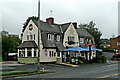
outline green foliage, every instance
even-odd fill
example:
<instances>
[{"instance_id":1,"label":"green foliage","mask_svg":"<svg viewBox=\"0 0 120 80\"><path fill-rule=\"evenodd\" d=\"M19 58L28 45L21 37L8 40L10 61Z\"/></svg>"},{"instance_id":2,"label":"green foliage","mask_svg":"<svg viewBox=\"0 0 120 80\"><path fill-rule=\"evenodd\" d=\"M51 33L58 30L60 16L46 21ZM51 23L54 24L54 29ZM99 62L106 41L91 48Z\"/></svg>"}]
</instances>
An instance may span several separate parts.
<instances>
[{"instance_id":1,"label":"green foliage","mask_svg":"<svg viewBox=\"0 0 120 80\"><path fill-rule=\"evenodd\" d=\"M112 58L120 58L120 54L116 54L112 56L114 57Z\"/></svg>"},{"instance_id":2,"label":"green foliage","mask_svg":"<svg viewBox=\"0 0 120 80\"><path fill-rule=\"evenodd\" d=\"M99 55L98 57L97 55L97 63L106 63L106 56Z\"/></svg>"},{"instance_id":3,"label":"green foliage","mask_svg":"<svg viewBox=\"0 0 120 80\"><path fill-rule=\"evenodd\" d=\"M115 52L114 49L106 48L105 48L101 50L103 50L103 52Z\"/></svg>"},{"instance_id":4,"label":"green foliage","mask_svg":"<svg viewBox=\"0 0 120 80\"><path fill-rule=\"evenodd\" d=\"M2 56L0 56L0 62L4 61L2 60Z\"/></svg>"},{"instance_id":5,"label":"green foliage","mask_svg":"<svg viewBox=\"0 0 120 80\"><path fill-rule=\"evenodd\" d=\"M92 20L89 24L81 24L80 25L79 24L80 28L84 28L85 29L94 37L95 43L97 48L99 48L101 43L102 43L100 38L102 35L102 34L98 29L98 28L93 27L95 26L95 22L94 24Z\"/></svg>"},{"instance_id":6,"label":"green foliage","mask_svg":"<svg viewBox=\"0 0 120 80\"><path fill-rule=\"evenodd\" d=\"M23 29L22 31L23 33L28 24L31 19L34 20L38 20L38 17L34 16L30 17L28 17L28 18L24 24L23 25Z\"/></svg>"},{"instance_id":7,"label":"green foliage","mask_svg":"<svg viewBox=\"0 0 120 80\"><path fill-rule=\"evenodd\" d=\"M74 44L76 43L72 41L69 41L68 43L69 45Z\"/></svg>"},{"instance_id":8,"label":"green foliage","mask_svg":"<svg viewBox=\"0 0 120 80\"><path fill-rule=\"evenodd\" d=\"M14 52L12 53L17 52L17 49L16 48L20 45L21 41L18 37L9 37L2 35L2 53L7 53Z\"/></svg>"},{"instance_id":9,"label":"green foliage","mask_svg":"<svg viewBox=\"0 0 120 80\"><path fill-rule=\"evenodd\" d=\"M5 76L17 74L25 74L30 72L28 71L20 71L18 72L14 72L2 73L0 75Z\"/></svg>"},{"instance_id":10,"label":"green foliage","mask_svg":"<svg viewBox=\"0 0 120 80\"><path fill-rule=\"evenodd\" d=\"M102 43L100 38L102 35L102 33L96 28L86 28L87 31L94 37L95 43L97 48L99 48L101 43Z\"/></svg>"}]
</instances>

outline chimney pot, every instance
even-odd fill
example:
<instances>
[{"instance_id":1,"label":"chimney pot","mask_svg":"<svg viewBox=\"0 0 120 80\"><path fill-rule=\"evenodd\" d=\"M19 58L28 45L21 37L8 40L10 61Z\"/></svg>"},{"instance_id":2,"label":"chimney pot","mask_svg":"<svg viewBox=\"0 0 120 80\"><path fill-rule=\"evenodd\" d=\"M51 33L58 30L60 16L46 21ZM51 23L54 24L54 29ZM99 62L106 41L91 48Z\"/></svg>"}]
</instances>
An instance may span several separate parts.
<instances>
[{"instance_id":1,"label":"chimney pot","mask_svg":"<svg viewBox=\"0 0 120 80\"><path fill-rule=\"evenodd\" d=\"M76 30L77 28L77 22L74 22L73 25Z\"/></svg>"},{"instance_id":2,"label":"chimney pot","mask_svg":"<svg viewBox=\"0 0 120 80\"><path fill-rule=\"evenodd\" d=\"M50 17L46 19L46 22L48 22L52 25L54 25L54 18L52 17Z\"/></svg>"}]
</instances>

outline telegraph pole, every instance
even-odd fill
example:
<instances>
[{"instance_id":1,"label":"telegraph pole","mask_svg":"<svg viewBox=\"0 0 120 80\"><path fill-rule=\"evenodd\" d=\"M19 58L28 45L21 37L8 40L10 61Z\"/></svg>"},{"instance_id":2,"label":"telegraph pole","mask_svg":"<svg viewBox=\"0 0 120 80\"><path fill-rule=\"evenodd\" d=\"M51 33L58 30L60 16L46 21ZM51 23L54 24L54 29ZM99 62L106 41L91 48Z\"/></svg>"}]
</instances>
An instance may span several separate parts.
<instances>
[{"instance_id":1,"label":"telegraph pole","mask_svg":"<svg viewBox=\"0 0 120 80\"><path fill-rule=\"evenodd\" d=\"M39 22L40 18L40 0L38 0L38 73L40 70L40 36L39 38L40 30L40 20Z\"/></svg>"}]
</instances>

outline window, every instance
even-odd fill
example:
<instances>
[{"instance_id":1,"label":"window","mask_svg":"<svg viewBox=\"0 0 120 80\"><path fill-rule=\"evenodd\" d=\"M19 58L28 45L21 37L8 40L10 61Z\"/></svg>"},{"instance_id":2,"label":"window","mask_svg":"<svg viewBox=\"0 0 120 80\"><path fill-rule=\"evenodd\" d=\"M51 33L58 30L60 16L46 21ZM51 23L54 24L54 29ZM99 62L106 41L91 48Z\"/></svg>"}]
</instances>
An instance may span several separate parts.
<instances>
[{"instance_id":1,"label":"window","mask_svg":"<svg viewBox=\"0 0 120 80\"><path fill-rule=\"evenodd\" d=\"M75 38L72 36L68 36L68 41L73 41L73 43Z\"/></svg>"},{"instance_id":2,"label":"window","mask_svg":"<svg viewBox=\"0 0 120 80\"><path fill-rule=\"evenodd\" d=\"M32 40L32 35L30 35L30 40Z\"/></svg>"},{"instance_id":3,"label":"window","mask_svg":"<svg viewBox=\"0 0 120 80\"><path fill-rule=\"evenodd\" d=\"M27 35L27 40L29 40L29 35Z\"/></svg>"},{"instance_id":4,"label":"window","mask_svg":"<svg viewBox=\"0 0 120 80\"><path fill-rule=\"evenodd\" d=\"M56 53L54 53L54 58L56 55Z\"/></svg>"},{"instance_id":5,"label":"window","mask_svg":"<svg viewBox=\"0 0 120 80\"><path fill-rule=\"evenodd\" d=\"M21 57L25 57L25 50L24 49L20 49L19 52L19 56Z\"/></svg>"},{"instance_id":6,"label":"window","mask_svg":"<svg viewBox=\"0 0 120 80\"><path fill-rule=\"evenodd\" d=\"M84 38L80 38L80 43L84 43Z\"/></svg>"},{"instance_id":7,"label":"window","mask_svg":"<svg viewBox=\"0 0 120 80\"><path fill-rule=\"evenodd\" d=\"M51 40L51 34L48 34L48 40Z\"/></svg>"},{"instance_id":8,"label":"window","mask_svg":"<svg viewBox=\"0 0 120 80\"><path fill-rule=\"evenodd\" d=\"M34 52L34 57L39 57L37 56L38 52L37 54L37 49L35 47Z\"/></svg>"},{"instance_id":9,"label":"window","mask_svg":"<svg viewBox=\"0 0 120 80\"><path fill-rule=\"evenodd\" d=\"M49 55L51 58L51 51L49 51Z\"/></svg>"},{"instance_id":10,"label":"window","mask_svg":"<svg viewBox=\"0 0 120 80\"><path fill-rule=\"evenodd\" d=\"M48 34L48 40L54 40L54 35L50 34Z\"/></svg>"},{"instance_id":11,"label":"window","mask_svg":"<svg viewBox=\"0 0 120 80\"><path fill-rule=\"evenodd\" d=\"M120 42L117 42L117 45L120 45Z\"/></svg>"},{"instance_id":12,"label":"window","mask_svg":"<svg viewBox=\"0 0 120 80\"><path fill-rule=\"evenodd\" d=\"M34 41L35 39L35 34L33 35L34 37Z\"/></svg>"},{"instance_id":13,"label":"window","mask_svg":"<svg viewBox=\"0 0 120 80\"><path fill-rule=\"evenodd\" d=\"M52 40L54 40L54 35L52 35Z\"/></svg>"},{"instance_id":14,"label":"window","mask_svg":"<svg viewBox=\"0 0 120 80\"><path fill-rule=\"evenodd\" d=\"M58 52L57 55L57 57L60 57L60 52Z\"/></svg>"},{"instance_id":15,"label":"window","mask_svg":"<svg viewBox=\"0 0 120 80\"><path fill-rule=\"evenodd\" d=\"M27 50L27 57L31 57L32 55L31 49L29 47Z\"/></svg>"},{"instance_id":16,"label":"window","mask_svg":"<svg viewBox=\"0 0 120 80\"><path fill-rule=\"evenodd\" d=\"M49 55L50 57L54 57L54 52L53 51L49 51Z\"/></svg>"},{"instance_id":17,"label":"window","mask_svg":"<svg viewBox=\"0 0 120 80\"><path fill-rule=\"evenodd\" d=\"M57 35L57 41L60 41L60 35Z\"/></svg>"}]
</instances>

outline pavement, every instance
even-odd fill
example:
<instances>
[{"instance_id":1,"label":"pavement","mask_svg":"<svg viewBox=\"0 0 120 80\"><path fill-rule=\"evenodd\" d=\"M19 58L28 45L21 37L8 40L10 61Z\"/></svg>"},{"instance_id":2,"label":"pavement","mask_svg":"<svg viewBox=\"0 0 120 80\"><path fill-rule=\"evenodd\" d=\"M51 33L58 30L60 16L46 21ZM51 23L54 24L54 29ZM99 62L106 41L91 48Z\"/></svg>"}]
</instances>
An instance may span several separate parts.
<instances>
[{"instance_id":1,"label":"pavement","mask_svg":"<svg viewBox=\"0 0 120 80\"><path fill-rule=\"evenodd\" d=\"M59 62L61 63L57 63L55 64L61 65L73 67L79 67L81 65L76 65L67 63Z\"/></svg>"}]
</instances>

